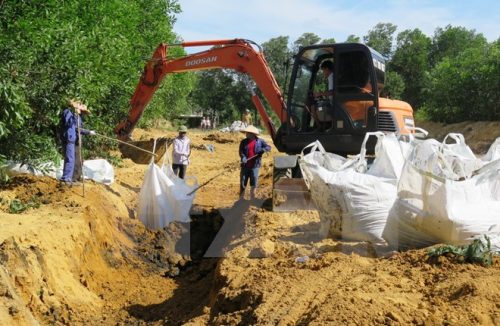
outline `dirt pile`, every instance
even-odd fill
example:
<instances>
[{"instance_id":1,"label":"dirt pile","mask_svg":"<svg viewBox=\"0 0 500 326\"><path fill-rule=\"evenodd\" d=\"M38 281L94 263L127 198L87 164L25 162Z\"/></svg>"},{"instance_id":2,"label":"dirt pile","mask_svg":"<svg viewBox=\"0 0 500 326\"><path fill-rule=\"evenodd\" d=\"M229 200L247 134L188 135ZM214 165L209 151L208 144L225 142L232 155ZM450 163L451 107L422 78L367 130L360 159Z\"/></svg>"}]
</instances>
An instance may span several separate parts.
<instances>
[{"instance_id":1,"label":"dirt pile","mask_svg":"<svg viewBox=\"0 0 500 326\"><path fill-rule=\"evenodd\" d=\"M7 323L32 324L35 319L43 323L54 322L64 324L97 324L105 322L125 306L139 300L147 303L166 296L169 291L158 290L171 288L175 282L162 275L178 275L179 269L188 264L188 258L173 253L175 229L155 232L147 231L134 216L134 206L129 206L130 198L137 195L124 187L114 183L110 188L88 182L85 186L85 199L81 187L62 188L53 180L47 178L17 177L10 189L2 189L2 198L18 198L22 200L36 196L42 197L40 208L28 210L20 214L0 213L0 321Z\"/></svg>"},{"instance_id":2,"label":"dirt pile","mask_svg":"<svg viewBox=\"0 0 500 326\"><path fill-rule=\"evenodd\" d=\"M364 243L341 242L330 239L320 239L317 234L319 219L314 213L279 214L256 211L253 217L255 224L239 240L247 238L247 243L251 243L253 239L260 243L265 239L274 243L275 251L269 258L251 259L252 245L235 247L219 265L217 279L225 282L221 289L216 289L209 317L210 323L219 325L236 324L284 324L341 325L406 324L494 325L500 322L499 304L500 294L500 262L497 258L493 267L489 268L473 265L451 263L443 257L437 265L428 262L426 250L398 253L389 258L377 258L373 257L385 253Z\"/></svg>"},{"instance_id":3,"label":"dirt pile","mask_svg":"<svg viewBox=\"0 0 500 326\"><path fill-rule=\"evenodd\" d=\"M500 137L500 121L463 122L452 124L448 124L432 122L427 121L423 122L417 121L416 125L428 131L429 133L429 137L434 138L441 141L449 132L458 132L463 134L467 144L470 146L474 153L479 154L485 154L492 143L497 137Z\"/></svg>"}]
</instances>

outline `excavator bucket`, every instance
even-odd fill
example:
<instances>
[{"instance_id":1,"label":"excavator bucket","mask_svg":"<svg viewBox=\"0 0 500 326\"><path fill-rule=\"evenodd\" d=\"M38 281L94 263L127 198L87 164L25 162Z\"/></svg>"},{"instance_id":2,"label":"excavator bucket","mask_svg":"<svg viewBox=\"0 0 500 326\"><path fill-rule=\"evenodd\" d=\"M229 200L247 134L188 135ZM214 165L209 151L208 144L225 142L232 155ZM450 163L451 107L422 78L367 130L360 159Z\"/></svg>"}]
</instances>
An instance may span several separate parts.
<instances>
[{"instance_id":1,"label":"excavator bucket","mask_svg":"<svg viewBox=\"0 0 500 326\"><path fill-rule=\"evenodd\" d=\"M149 152L153 152L156 154L154 162L158 163L166 152L166 144L171 142L172 140L168 138L157 138L156 141L156 147L154 143L155 139L143 140L126 142L131 145L120 144L119 147L121 153L124 158L130 158L134 163L139 164L149 164L151 161L151 156L152 156ZM137 148L145 150L143 151Z\"/></svg>"},{"instance_id":2,"label":"excavator bucket","mask_svg":"<svg viewBox=\"0 0 500 326\"><path fill-rule=\"evenodd\" d=\"M293 170L297 170L297 155L289 155L285 156L278 156L274 157L273 184L272 210L276 212L286 212L298 210L314 210L316 207L311 197L311 194L306 184L304 179L296 176Z\"/></svg>"}]
</instances>

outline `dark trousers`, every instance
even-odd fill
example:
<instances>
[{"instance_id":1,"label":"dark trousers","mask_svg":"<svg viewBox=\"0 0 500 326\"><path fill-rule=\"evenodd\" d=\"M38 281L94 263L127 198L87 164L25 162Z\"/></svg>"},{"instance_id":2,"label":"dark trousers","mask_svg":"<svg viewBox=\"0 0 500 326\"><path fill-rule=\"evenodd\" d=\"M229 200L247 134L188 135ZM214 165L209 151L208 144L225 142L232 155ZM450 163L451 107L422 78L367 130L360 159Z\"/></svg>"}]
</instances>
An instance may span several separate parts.
<instances>
[{"instance_id":1,"label":"dark trousers","mask_svg":"<svg viewBox=\"0 0 500 326\"><path fill-rule=\"evenodd\" d=\"M256 188L258 184L258 180L259 168L252 168L242 167L240 171L240 194L243 194L247 185L247 184L250 179L250 185L252 189Z\"/></svg>"},{"instance_id":2,"label":"dark trousers","mask_svg":"<svg viewBox=\"0 0 500 326\"><path fill-rule=\"evenodd\" d=\"M187 165L179 164L172 164L172 167L174 174L178 176L179 178L184 179L187 168Z\"/></svg>"},{"instance_id":3,"label":"dark trousers","mask_svg":"<svg viewBox=\"0 0 500 326\"><path fill-rule=\"evenodd\" d=\"M75 147L76 147L74 142L65 142L64 144L63 142L64 157L64 161L63 174L61 178L62 181L70 182L72 181L75 165Z\"/></svg>"}]
</instances>

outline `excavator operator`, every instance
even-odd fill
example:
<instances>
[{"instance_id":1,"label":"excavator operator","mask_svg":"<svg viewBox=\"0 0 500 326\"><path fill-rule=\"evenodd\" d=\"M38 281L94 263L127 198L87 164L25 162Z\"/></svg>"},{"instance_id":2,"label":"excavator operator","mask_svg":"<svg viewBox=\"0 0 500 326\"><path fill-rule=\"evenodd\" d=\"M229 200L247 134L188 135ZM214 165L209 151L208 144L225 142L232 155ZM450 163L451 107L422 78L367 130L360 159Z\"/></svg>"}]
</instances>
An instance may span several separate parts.
<instances>
[{"instance_id":1,"label":"excavator operator","mask_svg":"<svg viewBox=\"0 0 500 326\"><path fill-rule=\"evenodd\" d=\"M315 131L323 131L326 129L326 125L331 124L332 120L333 112L331 112L333 108L334 77L333 73L334 67L333 62L329 60L326 60L321 63L320 68L322 72L324 77L328 83L328 87L326 91L320 92L314 92L313 96L315 104L311 106L311 115L317 127ZM326 98L326 100L321 101L320 98Z\"/></svg>"}]
</instances>

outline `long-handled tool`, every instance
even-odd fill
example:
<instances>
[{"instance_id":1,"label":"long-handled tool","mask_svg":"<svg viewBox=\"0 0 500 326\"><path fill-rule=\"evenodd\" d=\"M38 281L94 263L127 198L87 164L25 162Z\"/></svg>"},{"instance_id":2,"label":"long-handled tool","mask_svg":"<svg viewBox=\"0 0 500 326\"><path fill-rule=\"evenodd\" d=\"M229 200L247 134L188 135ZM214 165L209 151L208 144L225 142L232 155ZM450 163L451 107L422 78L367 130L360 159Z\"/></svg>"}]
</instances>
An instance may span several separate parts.
<instances>
[{"instance_id":1,"label":"long-handled tool","mask_svg":"<svg viewBox=\"0 0 500 326\"><path fill-rule=\"evenodd\" d=\"M122 141L118 139L110 137L100 134L96 133L96 136L102 137L102 138L118 142L118 143L129 146L136 149L147 153L156 157L158 155L150 151L148 151L140 147L136 146L124 141Z\"/></svg>"},{"instance_id":2,"label":"long-handled tool","mask_svg":"<svg viewBox=\"0 0 500 326\"><path fill-rule=\"evenodd\" d=\"M188 197L201 188L205 186L216 178L226 173L231 171L233 169L230 169L223 171L214 176L187 194ZM247 159L248 162L250 160L262 154L257 154ZM235 163L242 164L241 162L234 162L233 164L237 165Z\"/></svg>"},{"instance_id":3,"label":"long-handled tool","mask_svg":"<svg viewBox=\"0 0 500 326\"><path fill-rule=\"evenodd\" d=\"M83 173L83 166L82 147L82 143L81 130L80 123L81 119L79 111L77 109L77 124L78 140L79 160L81 161L77 163L80 165L80 173L82 174L77 177L81 178L82 183L82 187L83 197L85 197L85 185Z\"/></svg>"}]
</instances>

